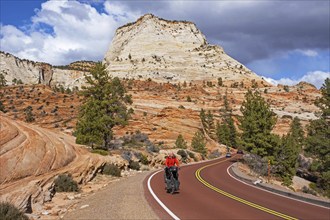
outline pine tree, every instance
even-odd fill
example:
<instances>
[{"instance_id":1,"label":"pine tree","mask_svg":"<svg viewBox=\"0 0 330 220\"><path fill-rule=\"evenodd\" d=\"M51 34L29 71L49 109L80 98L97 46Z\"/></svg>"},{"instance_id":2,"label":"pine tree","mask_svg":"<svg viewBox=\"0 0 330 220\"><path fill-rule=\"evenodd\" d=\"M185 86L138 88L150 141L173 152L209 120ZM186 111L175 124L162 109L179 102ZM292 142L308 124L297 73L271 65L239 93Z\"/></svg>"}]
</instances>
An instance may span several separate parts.
<instances>
[{"instance_id":1,"label":"pine tree","mask_svg":"<svg viewBox=\"0 0 330 220\"><path fill-rule=\"evenodd\" d=\"M187 142L186 142L181 134L179 134L176 140L175 144L176 148L187 149Z\"/></svg>"},{"instance_id":2,"label":"pine tree","mask_svg":"<svg viewBox=\"0 0 330 220\"><path fill-rule=\"evenodd\" d=\"M206 121L206 130L207 130L210 135L214 129L214 120L213 115L209 109L205 119Z\"/></svg>"},{"instance_id":3,"label":"pine tree","mask_svg":"<svg viewBox=\"0 0 330 220\"><path fill-rule=\"evenodd\" d=\"M221 124L218 124L216 129L216 133L218 140L219 143L229 146L234 147L238 146L237 145L237 135L236 128L234 124L234 121L232 117L232 110L229 105L229 103L227 97L227 90L226 93L224 97L224 108L220 109L220 112L222 115L223 120Z\"/></svg>"},{"instance_id":4,"label":"pine tree","mask_svg":"<svg viewBox=\"0 0 330 220\"><path fill-rule=\"evenodd\" d=\"M229 146L231 145L230 140L230 133L228 125L225 123L221 123L221 125L218 121L216 128L216 135L219 143L223 144L227 146Z\"/></svg>"},{"instance_id":5,"label":"pine tree","mask_svg":"<svg viewBox=\"0 0 330 220\"><path fill-rule=\"evenodd\" d=\"M223 114L227 115L233 112L232 111L232 110L229 105L228 98L228 94L226 89L225 96L223 97L224 103L224 108L222 109L223 113Z\"/></svg>"},{"instance_id":6,"label":"pine tree","mask_svg":"<svg viewBox=\"0 0 330 220\"><path fill-rule=\"evenodd\" d=\"M203 126L206 130L207 125L206 120L206 114L204 109L202 108L200 112L200 118Z\"/></svg>"},{"instance_id":7,"label":"pine tree","mask_svg":"<svg viewBox=\"0 0 330 220\"><path fill-rule=\"evenodd\" d=\"M321 108L322 112L322 117L328 119L330 119L330 78L326 78L326 79L320 90L322 94L322 97L316 101L316 105L320 108Z\"/></svg>"},{"instance_id":8,"label":"pine tree","mask_svg":"<svg viewBox=\"0 0 330 220\"><path fill-rule=\"evenodd\" d=\"M293 137L294 141L302 148L302 147L304 143L304 132L299 118L297 117L295 117L292 122L290 128L289 135Z\"/></svg>"},{"instance_id":9,"label":"pine tree","mask_svg":"<svg viewBox=\"0 0 330 220\"><path fill-rule=\"evenodd\" d=\"M242 131L241 139L242 145L246 150L262 157L267 156L271 156L275 155L276 149L278 145L278 137L271 132L276 122L276 117L270 108L270 107L261 96L259 92L253 93L249 90L245 96L245 100L241 107L241 111L244 116L239 119L240 123L240 127Z\"/></svg>"},{"instance_id":10,"label":"pine tree","mask_svg":"<svg viewBox=\"0 0 330 220\"><path fill-rule=\"evenodd\" d=\"M236 148L237 146L237 135L236 128L234 124L234 121L231 115L226 119L227 127L228 125L229 135L229 140L230 146Z\"/></svg>"},{"instance_id":11,"label":"pine tree","mask_svg":"<svg viewBox=\"0 0 330 220\"><path fill-rule=\"evenodd\" d=\"M131 96L127 95L124 87L117 77L112 79L109 75L104 65L100 63L97 63L90 73L90 75L85 77L86 81L89 85L88 87L83 87L81 93L86 99L80 109L75 135L77 137L76 142L80 144L86 144L95 147L107 149L112 138L113 138L113 134L112 130L115 125L126 125L132 110L128 110L125 104L132 104Z\"/></svg>"},{"instance_id":12,"label":"pine tree","mask_svg":"<svg viewBox=\"0 0 330 220\"><path fill-rule=\"evenodd\" d=\"M275 159L274 165L276 172L276 174L280 176L283 180L284 184L288 186L291 185L293 176L296 174L297 163L299 151L299 147L293 136L289 135L282 137L281 143L279 147L278 152Z\"/></svg>"},{"instance_id":13,"label":"pine tree","mask_svg":"<svg viewBox=\"0 0 330 220\"><path fill-rule=\"evenodd\" d=\"M297 164L299 154L301 151L304 137L303 136L303 131L301 126L300 121L296 116L291 124L290 129L287 135L282 137L281 144L278 150L275 160L276 173L284 180L284 185L291 185L293 176L296 174L298 163Z\"/></svg>"},{"instance_id":14,"label":"pine tree","mask_svg":"<svg viewBox=\"0 0 330 220\"><path fill-rule=\"evenodd\" d=\"M192 140L191 145L194 150L195 151L200 153L205 156L207 152L206 147L205 149L206 145L203 134L199 131L197 131L194 136Z\"/></svg>"},{"instance_id":15,"label":"pine tree","mask_svg":"<svg viewBox=\"0 0 330 220\"><path fill-rule=\"evenodd\" d=\"M318 177L317 183L317 187L324 191L326 196L330 197L330 169L329 171L330 163L330 118L330 81L328 77L325 82L321 88L322 98L315 103L320 107L322 111L322 115L320 119L315 120L311 122L307 129L307 137L305 143L305 151L314 158L313 163L311 167L311 171Z\"/></svg>"}]
</instances>

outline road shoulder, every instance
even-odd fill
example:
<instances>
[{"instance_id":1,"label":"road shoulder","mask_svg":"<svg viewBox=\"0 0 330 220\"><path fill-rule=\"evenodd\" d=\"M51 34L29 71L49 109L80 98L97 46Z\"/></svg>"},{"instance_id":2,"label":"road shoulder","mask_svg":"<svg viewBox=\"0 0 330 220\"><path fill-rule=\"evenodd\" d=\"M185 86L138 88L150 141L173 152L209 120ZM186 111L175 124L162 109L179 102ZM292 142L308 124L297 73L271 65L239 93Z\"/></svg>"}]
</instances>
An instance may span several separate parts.
<instances>
[{"instance_id":1,"label":"road shoulder","mask_svg":"<svg viewBox=\"0 0 330 220\"><path fill-rule=\"evenodd\" d=\"M300 192L295 192L279 186L261 181L261 180L255 177L250 176L243 172L238 168L239 164L235 163L230 167L229 171L233 176L242 181L248 184L256 186L266 190L272 192L289 197L303 201L326 207L330 207L330 201L327 199L319 197L313 195Z\"/></svg>"},{"instance_id":2,"label":"road shoulder","mask_svg":"<svg viewBox=\"0 0 330 220\"><path fill-rule=\"evenodd\" d=\"M87 197L76 205L76 209L67 213L64 217L64 219L134 219L159 219L158 217L151 208L145 198L144 186L143 185L145 179L151 172L142 172L128 178L122 178L94 194Z\"/></svg>"}]
</instances>

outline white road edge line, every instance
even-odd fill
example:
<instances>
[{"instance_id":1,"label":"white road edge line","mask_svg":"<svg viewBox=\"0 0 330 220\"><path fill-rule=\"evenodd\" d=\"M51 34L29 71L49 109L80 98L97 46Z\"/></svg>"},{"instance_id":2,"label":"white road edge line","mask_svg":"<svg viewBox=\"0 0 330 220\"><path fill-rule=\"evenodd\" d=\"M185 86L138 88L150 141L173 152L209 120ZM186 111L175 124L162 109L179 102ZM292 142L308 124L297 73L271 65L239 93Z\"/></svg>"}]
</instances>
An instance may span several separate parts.
<instances>
[{"instance_id":1,"label":"white road edge line","mask_svg":"<svg viewBox=\"0 0 330 220\"><path fill-rule=\"evenodd\" d=\"M150 183L152 178L154 178L152 177L163 170L160 170L156 172L151 175L148 179L148 188L151 194L158 203L172 218L176 220L180 220L180 218L175 215L168 207L167 208L156 195L153 190L152 191L151 185Z\"/></svg>"},{"instance_id":2,"label":"white road edge line","mask_svg":"<svg viewBox=\"0 0 330 220\"><path fill-rule=\"evenodd\" d=\"M289 199L297 201L308 204L316 206L327 209L330 209L323 206L312 203L305 201L289 197L289 196L282 195L274 192L272 192L268 190L262 189L262 188L251 185L237 178L230 174L229 169L235 164L233 164L227 168L227 172L229 175L229 176L238 181L244 184L257 189L262 190L266 192L274 194L278 196L284 197Z\"/></svg>"}]
</instances>

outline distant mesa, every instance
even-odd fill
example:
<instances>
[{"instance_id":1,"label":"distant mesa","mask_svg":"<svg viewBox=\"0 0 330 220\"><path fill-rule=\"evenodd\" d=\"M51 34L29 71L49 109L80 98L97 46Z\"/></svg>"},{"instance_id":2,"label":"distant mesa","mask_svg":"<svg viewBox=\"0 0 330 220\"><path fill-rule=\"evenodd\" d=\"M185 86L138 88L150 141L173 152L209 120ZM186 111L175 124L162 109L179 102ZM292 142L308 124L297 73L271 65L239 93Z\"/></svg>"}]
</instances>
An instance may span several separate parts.
<instances>
[{"instance_id":1,"label":"distant mesa","mask_svg":"<svg viewBox=\"0 0 330 220\"><path fill-rule=\"evenodd\" d=\"M123 78L149 78L161 81L180 81L203 80L214 80L221 76L224 79L237 81L248 80L265 81L243 65L226 54L223 49L219 46L210 45L202 33L194 23L185 21L171 21L159 18L151 14L147 14L139 18L136 22L127 24L117 29L109 49L105 55L104 62L107 66L111 74Z\"/></svg>"}]
</instances>

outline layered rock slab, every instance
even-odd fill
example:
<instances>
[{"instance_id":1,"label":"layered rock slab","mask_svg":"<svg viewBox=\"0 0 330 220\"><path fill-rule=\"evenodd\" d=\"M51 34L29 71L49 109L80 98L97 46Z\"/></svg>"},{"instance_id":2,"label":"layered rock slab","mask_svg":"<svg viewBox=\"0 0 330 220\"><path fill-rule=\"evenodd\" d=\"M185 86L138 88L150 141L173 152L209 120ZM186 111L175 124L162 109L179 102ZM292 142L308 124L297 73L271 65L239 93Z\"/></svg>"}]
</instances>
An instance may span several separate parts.
<instances>
[{"instance_id":1,"label":"layered rock slab","mask_svg":"<svg viewBox=\"0 0 330 220\"><path fill-rule=\"evenodd\" d=\"M78 183L85 183L91 180L104 165L108 161L120 163L119 159L107 157L89 153L84 147L76 144L73 137L62 133L53 131L33 125L18 121L13 120L1 114L0 117L0 134L1 138L0 147L0 189L1 201L8 201L14 204L18 207L28 212L32 211L32 205L35 203L42 203L50 199L53 181L56 176L63 173L70 173Z\"/></svg>"}]
</instances>

